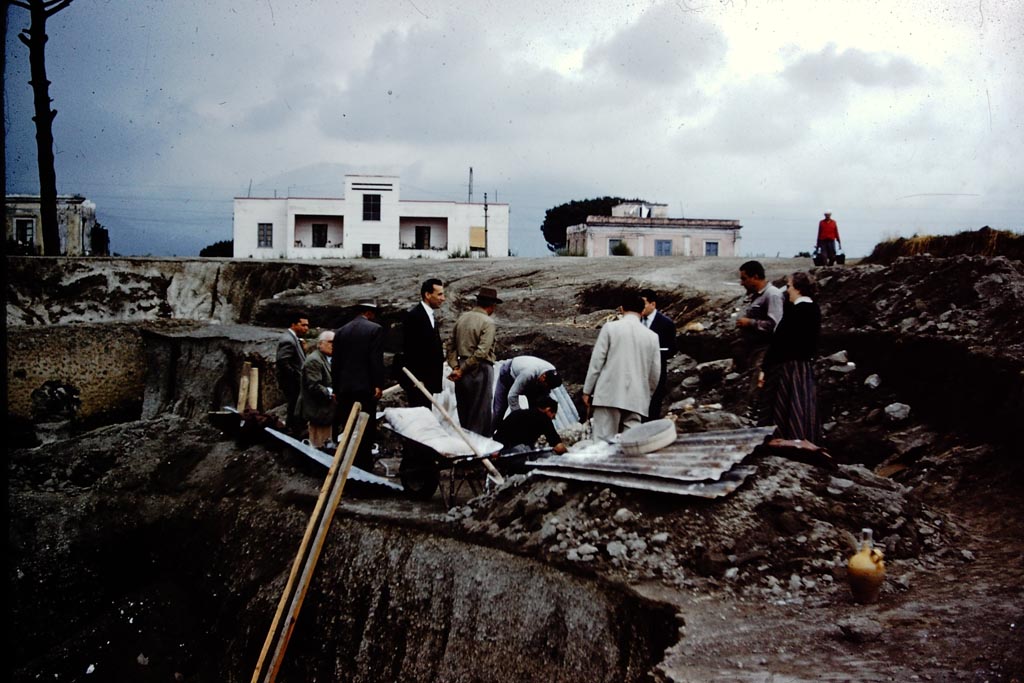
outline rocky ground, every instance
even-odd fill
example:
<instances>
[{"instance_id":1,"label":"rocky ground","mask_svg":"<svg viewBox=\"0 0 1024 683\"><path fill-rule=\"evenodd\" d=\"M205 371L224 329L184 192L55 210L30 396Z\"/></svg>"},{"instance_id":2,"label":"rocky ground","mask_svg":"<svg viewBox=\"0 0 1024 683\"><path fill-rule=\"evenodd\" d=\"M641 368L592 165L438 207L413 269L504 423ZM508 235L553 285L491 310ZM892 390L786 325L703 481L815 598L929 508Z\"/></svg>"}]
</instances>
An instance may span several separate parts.
<instances>
[{"instance_id":1,"label":"rocky ground","mask_svg":"<svg viewBox=\"0 0 1024 683\"><path fill-rule=\"evenodd\" d=\"M614 587L619 612L637 620L628 639L654 652L648 662L634 647L619 666L604 663L579 680L642 680L683 681L926 680L1009 681L1024 678L1024 529L1018 424L1024 411L1024 349L1019 338L1024 311L1024 265L1004 257L915 257L816 270L826 327L818 367L827 446L837 465L828 469L761 448L751 458L758 470L734 495L711 501L519 476L475 499L464 495L448 510L438 498L422 504L352 488L340 518L498 551L545 568L537 583L558 577L596 585ZM9 504L8 579L13 604L13 680L247 680L302 529L319 491L324 472L266 442L242 443L201 420L168 416L106 427L32 448L8 449ZM317 276L250 307L253 322L275 324L291 308L308 309L314 324L338 317L358 296L375 295L399 312L424 274L438 272L449 285L448 323L481 284L495 284L507 303L499 310L499 340L508 355L529 352L557 363L577 396L593 339L618 287L651 286L663 292L662 309L676 320L682 353L671 362L672 416L681 432L747 425L743 393L748 377L733 372L727 358L734 314L742 304L733 260L622 259L601 259L599 269L581 259L416 263L381 262L317 270ZM543 655L558 630L505 616L512 631L545 633L547 646L509 638L508 651L541 662L534 669L482 670L470 676L403 669L392 680L574 680ZM851 537L869 526L886 555L888 576L878 603L858 606L850 597L845 572ZM327 601L331 590L321 586L310 594L317 623L340 644L350 640L346 603ZM336 667L292 672L290 680L390 680L371 667L355 672ZM18 292L20 319L52 319L43 302ZM331 660L308 631L295 646L310 660ZM323 575L344 584L345 554L324 560ZM771 278L811 264L794 260L765 260Z\"/></svg>"}]
</instances>

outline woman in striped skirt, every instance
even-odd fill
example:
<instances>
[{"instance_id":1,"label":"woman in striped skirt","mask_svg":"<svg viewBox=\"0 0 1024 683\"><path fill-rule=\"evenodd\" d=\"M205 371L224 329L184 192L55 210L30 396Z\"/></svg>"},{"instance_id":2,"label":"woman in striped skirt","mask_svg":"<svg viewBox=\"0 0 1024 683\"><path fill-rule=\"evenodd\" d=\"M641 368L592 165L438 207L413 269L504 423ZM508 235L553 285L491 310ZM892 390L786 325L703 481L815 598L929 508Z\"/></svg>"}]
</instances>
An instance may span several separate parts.
<instances>
[{"instance_id":1,"label":"woman in striped skirt","mask_svg":"<svg viewBox=\"0 0 1024 683\"><path fill-rule=\"evenodd\" d=\"M822 437L817 405L817 393L812 361L817 352L821 323L820 309L812 298L816 292L816 284L807 272L795 272L788 278L787 297L783 317L774 332L763 365L763 373L769 379L766 383L767 400L777 429L777 436L786 439L805 440L817 445Z\"/></svg>"}]
</instances>

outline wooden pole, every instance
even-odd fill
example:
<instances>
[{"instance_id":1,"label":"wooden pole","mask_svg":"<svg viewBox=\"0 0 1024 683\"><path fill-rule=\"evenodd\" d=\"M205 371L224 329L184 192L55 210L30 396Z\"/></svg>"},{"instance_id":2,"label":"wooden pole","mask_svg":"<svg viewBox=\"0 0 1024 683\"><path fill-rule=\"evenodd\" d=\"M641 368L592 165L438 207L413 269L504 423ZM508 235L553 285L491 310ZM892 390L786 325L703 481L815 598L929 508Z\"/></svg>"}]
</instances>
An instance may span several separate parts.
<instances>
[{"instance_id":1,"label":"wooden pole","mask_svg":"<svg viewBox=\"0 0 1024 683\"><path fill-rule=\"evenodd\" d=\"M245 409L247 405L249 387L251 364L249 361L244 361L240 379L238 399L236 405L236 409L238 413L242 413Z\"/></svg>"},{"instance_id":2,"label":"wooden pole","mask_svg":"<svg viewBox=\"0 0 1024 683\"><path fill-rule=\"evenodd\" d=\"M293 595L296 580L308 554L309 544L318 525L325 505L338 473L342 471L343 455L346 444L360 411L360 405L356 402L351 411L335 452L334 459L323 484L320 494L297 553L287 582L255 669L251 683L257 683L262 672L267 655L278 633L281 619Z\"/></svg>"},{"instance_id":3,"label":"wooden pole","mask_svg":"<svg viewBox=\"0 0 1024 683\"><path fill-rule=\"evenodd\" d=\"M355 429L347 445L342 471L335 480L326 510L320 521L314 544L305 563L302 575L296 590L268 671L265 683L274 683L295 625L328 532L363 435L370 418L366 413L360 412L357 421ZM358 402L355 407L360 408Z\"/></svg>"},{"instance_id":4,"label":"wooden pole","mask_svg":"<svg viewBox=\"0 0 1024 683\"><path fill-rule=\"evenodd\" d=\"M249 374L249 381L247 403L247 407L251 410L255 411L258 410L259 388L259 371L258 367L251 367Z\"/></svg>"},{"instance_id":5,"label":"wooden pole","mask_svg":"<svg viewBox=\"0 0 1024 683\"><path fill-rule=\"evenodd\" d=\"M427 397L470 448L477 457L481 459L482 463L489 472L489 476L499 485L504 484L505 480L498 470L488 458L484 458L480 452L470 440L460 425L457 424L448 413L434 398L432 394L415 375L405 367L402 367L402 371L406 374L418 389Z\"/></svg>"},{"instance_id":6,"label":"wooden pole","mask_svg":"<svg viewBox=\"0 0 1024 683\"><path fill-rule=\"evenodd\" d=\"M387 388L382 391L382 398L392 395L398 392L402 388L400 384L396 384Z\"/></svg>"}]
</instances>

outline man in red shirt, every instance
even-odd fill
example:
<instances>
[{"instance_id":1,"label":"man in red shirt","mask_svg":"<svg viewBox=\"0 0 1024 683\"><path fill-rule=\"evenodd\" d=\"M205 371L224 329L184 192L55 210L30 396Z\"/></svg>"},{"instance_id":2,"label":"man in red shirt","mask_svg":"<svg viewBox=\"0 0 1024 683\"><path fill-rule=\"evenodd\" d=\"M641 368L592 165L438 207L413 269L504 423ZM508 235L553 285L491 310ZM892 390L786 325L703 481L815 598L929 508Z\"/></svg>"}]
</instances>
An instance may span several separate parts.
<instances>
[{"instance_id":1,"label":"man in red shirt","mask_svg":"<svg viewBox=\"0 0 1024 683\"><path fill-rule=\"evenodd\" d=\"M819 222L817 240L817 244L827 265L831 266L836 262L837 244L841 249L841 242L836 222L831 217L831 212L824 212L824 219Z\"/></svg>"}]
</instances>

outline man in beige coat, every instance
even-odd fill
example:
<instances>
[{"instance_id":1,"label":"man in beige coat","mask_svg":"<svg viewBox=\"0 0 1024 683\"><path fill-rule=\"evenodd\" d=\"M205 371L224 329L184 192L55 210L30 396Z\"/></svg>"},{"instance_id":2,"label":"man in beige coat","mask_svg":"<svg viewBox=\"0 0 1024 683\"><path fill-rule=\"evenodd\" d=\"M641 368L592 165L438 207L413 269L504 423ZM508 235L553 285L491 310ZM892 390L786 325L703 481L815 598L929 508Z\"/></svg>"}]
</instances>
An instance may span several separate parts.
<instances>
[{"instance_id":1,"label":"man in beige coat","mask_svg":"<svg viewBox=\"0 0 1024 683\"><path fill-rule=\"evenodd\" d=\"M583 401L591 415L593 438L609 441L619 432L641 423L642 418L647 416L652 395L658 385L661 372L660 345L658 335L647 328L639 318L645 304L638 293L625 293L622 299L622 319L607 323L602 327L593 351L583 389Z\"/></svg>"},{"instance_id":2,"label":"man in beige coat","mask_svg":"<svg viewBox=\"0 0 1024 683\"><path fill-rule=\"evenodd\" d=\"M492 317L498 304L502 303L495 289L490 287L481 287L477 296L477 306L459 316L453 330L452 339L448 351L447 361L452 370L449 377L455 384L457 410L461 427L479 434L488 435L492 433L492 414L493 366L496 359L495 350L496 327Z\"/></svg>"}]
</instances>

